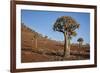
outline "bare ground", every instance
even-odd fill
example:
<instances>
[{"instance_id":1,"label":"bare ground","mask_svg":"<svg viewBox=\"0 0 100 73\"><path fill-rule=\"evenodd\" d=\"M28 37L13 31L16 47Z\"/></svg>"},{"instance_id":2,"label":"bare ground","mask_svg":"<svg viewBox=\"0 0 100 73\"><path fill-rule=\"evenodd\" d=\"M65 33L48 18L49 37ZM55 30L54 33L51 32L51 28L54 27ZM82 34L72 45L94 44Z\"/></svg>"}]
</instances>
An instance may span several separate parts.
<instances>
[{"instance_id":1,"label":"bare ground","mask_svg":"<svg viewBox=\"0 0 100 73\"><path fill-rule=\"evenodd\" d=\"M89 45L87 46L85 45L80 47L82 48L79 48L77 44L75 45L71 45L71 47L70 56L64 57L62 57L64 48L63 46L64 46L62 42L54 40L49 39L51 38L46 38L44 37L40 34L34 31L29 28L25 27L27 26L22 25L21 30L21 62L38 62L53 61L60 61L67 60L65 61L72 60L85 60L90 58L90 49ZM36 34L40 35L37 37L37 49L36 46L36 41L35 43L36 39L34 38L33 38Z\"/></svg>"}]
</instances>

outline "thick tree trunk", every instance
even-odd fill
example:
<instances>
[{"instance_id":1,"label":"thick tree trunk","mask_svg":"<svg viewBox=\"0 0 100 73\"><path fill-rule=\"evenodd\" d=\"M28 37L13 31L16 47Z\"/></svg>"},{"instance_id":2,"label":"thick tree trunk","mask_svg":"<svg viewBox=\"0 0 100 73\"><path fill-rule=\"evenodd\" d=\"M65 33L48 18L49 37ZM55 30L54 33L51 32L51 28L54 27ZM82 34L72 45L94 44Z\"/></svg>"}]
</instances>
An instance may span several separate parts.
<instances>
[{"instance_id":1,"label":"thick tree trunk","mask_svg":"<svg viewBox=\"0 0 100 73\"><path fill-rule=\"evenodd\" d=\"M79 42L79 48L82 48L82 42Z\"/></svg>"},{"instance_id":2,"label":"thick tree trunk","mask_svg":"<svg viewBox=\"0 0 100 73\"><path fill-rule=\"evenodd\" d=\"M79 49L80 47L80 41L78 47Z\"/></svg>"},{"instance_id":3,"label":"thick tree trunk","mask_svg":"<svg viewBox=\"0 0 100 73\"><path fill-rule=\"evenodd\" d=\"M70 49L68 45L68 36L66 32L64 32L64 52L63 57L69 56L70 54Z\"/></svg>"},{"instance_id":4,"label":"thick tree trunk","mask_svg":"<svg viewBox=\"0 0 100 73\"><path fill-rule=\"evenodd\" d=\"M66 44L67 41L66 37L66 33L64 31L64 50L63 57L65 57L67 45Z\"/></svg>"},{"instance_id":5,"label":"thick tree trunk","mask_svg":"<svg viewBox=\"0 0 100 73\"><path fill-rule=\"evenodd\" d=\"M37 37L35 40L35 48L37 48Z\"/></svg>"},{"instance_id":6,"label":"thick tree trunk","mask_svg":"<svg viewBox=\"0 0 100 73\"><path fill-rule=\"evenodd\" d=\"M68 56L70 56L70 46L71 42L70 41L70 37L68 40Z\"/></svg>"}]
</instances>

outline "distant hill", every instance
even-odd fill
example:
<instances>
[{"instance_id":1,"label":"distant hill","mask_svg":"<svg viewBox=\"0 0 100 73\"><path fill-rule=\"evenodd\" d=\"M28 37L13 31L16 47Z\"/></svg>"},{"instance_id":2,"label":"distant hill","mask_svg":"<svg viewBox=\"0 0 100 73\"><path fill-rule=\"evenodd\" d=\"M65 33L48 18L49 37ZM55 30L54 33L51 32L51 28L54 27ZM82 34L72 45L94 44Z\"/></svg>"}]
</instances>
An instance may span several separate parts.
<instances>
[{"instance_id":1,"label":"distant hill","mask_svg":"<svg viewBox=\"0 0 100 73\"><path fill-rule=\"evenodd\" d=\"M53 48L51 49L56 49L60 46L57 46L58 45L62 45L61 42L57 42L59 41L49 39L48 36L44 36L41 34L37 32L33 29L29 28L29 27L22 23L21 26L21 45L22 49L33 49L31 48L35 49L35 39L37 39L37 43L38 45L37 46L40 50L40 48L44 49L48 48L49 49ZM54 47L52 47L55 45L55 44L57 45Z\"/></svg>"}]
</instances>

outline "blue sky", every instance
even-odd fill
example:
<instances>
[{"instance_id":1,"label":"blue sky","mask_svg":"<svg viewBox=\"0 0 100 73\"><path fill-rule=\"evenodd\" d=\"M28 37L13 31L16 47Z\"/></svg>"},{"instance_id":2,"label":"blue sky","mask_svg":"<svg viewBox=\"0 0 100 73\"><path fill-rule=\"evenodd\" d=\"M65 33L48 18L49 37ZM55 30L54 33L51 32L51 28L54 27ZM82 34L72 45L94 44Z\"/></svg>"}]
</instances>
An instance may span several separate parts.
<instances>
[{"instance_id":1,"label":"blue sky","mask_svg":"<svg viewBox=\"0 0 100 73\"><path fill-rule=\"evenodd\" d=\"M61 16L70 16L76 20L80 25L80 27L81 28L77 29L76 28L77 36L72 38L72 42L75 43L76 43L78 38L81 37L84 39L84 42L89 43L90 41L90 14L88 13L84 13L80 12L82 13L76 12L63 12L49 11L43 11L29 10L21 10L21 22L25 24L25 25L38 32L45 36L46 35L50 38L55 40L62 41L64 40L64 37L62 33L61 32L53 31L52 26L53 28L53 25L57 18Z\"/></svg>"}]
</instances>

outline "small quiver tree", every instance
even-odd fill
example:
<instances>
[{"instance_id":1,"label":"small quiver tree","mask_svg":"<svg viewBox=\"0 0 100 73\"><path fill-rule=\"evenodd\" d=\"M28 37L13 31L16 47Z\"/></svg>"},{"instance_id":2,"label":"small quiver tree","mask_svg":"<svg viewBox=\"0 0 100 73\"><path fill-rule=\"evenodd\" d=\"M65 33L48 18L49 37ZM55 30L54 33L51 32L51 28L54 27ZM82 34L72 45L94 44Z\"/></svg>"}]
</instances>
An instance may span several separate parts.
<instances>
[{"instance_id":1,"label":"small quiver tree","mask_svg":"<svg viewBox=\"0 0 100 73\"><path fill-rule=\"evenodd\" d=\"M84 40L82 39L84 38L78 38L77 42L79 42L79 47L80 49L82 45Z\"/></svg>"}]
</instances>

